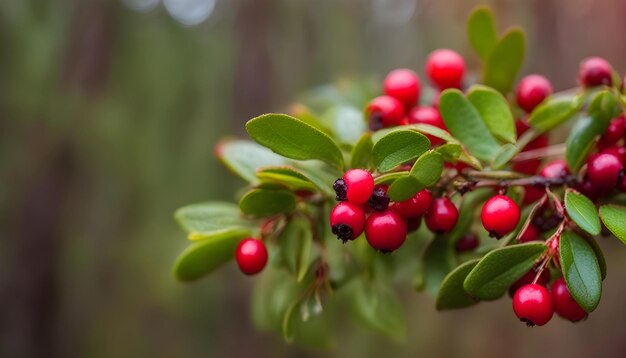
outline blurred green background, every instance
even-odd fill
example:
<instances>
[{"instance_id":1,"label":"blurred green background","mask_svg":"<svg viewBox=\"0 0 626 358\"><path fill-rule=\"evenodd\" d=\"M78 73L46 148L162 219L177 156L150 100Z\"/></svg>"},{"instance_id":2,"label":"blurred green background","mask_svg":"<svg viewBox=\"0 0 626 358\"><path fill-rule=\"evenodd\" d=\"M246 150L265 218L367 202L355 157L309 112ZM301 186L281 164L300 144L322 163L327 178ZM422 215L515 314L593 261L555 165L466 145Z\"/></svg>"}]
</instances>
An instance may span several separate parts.
<instances>
[{"instance_id":1,"label":"blurred green background","mask_svg":"<svg viewBox=\"0 0 626 358\"><path fill-rule=\"evenodd\" d=\"M171 274L172 261L187 243L172 219L173 210L185 204L210 199L232 199L231 193L242 182L226 172L211 155L219 136L243 136L243 122L260 113L285 110L297 94L308 88L338 80L378 77L399 66L422 70L426 54L437 47L450 47L464 54L470 67L478 65L464 35L465 19L477 3L493 6L501 28L518 23L528 31L529 55L522 73L544 72L559 90L573 86L579 60L592 54L606 57L622 75L626 69L626 25L624 0L512 0L486 1L422 0L56 0L0 0L0 319L0 357L198 357L427 356L535 357L539 355L626 357L626 303L626 250L615 240L603 240L609 267L602 303L586 322L574 325L555 318L547 327L528 329L514 318L508 298L459 312L436 313L432 297L405 292L410 335L400 344L356 328L343 331L336 349L330 352L287 346L279 336L254 330L249 317L249 297L255 278L243 278L232 264L212 276L192 284L176 283Z\"/></svg>"}]
</instances>

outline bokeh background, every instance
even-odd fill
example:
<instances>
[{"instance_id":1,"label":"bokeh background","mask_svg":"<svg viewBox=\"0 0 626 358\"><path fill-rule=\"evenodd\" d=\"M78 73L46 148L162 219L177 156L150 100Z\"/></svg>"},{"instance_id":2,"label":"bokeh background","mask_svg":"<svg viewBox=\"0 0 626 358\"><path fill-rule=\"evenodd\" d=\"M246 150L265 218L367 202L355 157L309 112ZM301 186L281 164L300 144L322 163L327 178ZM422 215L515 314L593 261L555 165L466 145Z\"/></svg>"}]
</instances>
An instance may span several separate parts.
<instances>
[{"instance_id":1,"label":"bokeh background","mask_svg":"<svg viewBox=\"0 0 626 358\"><path fill-rule=\"evenodd\" d=\"M460 312L436 313L432 297L405 292L410 335L400 344L357 328L343 331L335 349L329 352L286 345L279 336L256 331L249 320L249 296L255 279L243 278L232 264L213 275L194 284L178 284L170 273L173 260L187 242L172 220L173 211L184 204L211 199L232 200L231 192L242 183L222 169L211 153L220 136L244 136L243 122L260 113L283 110L305 89L339 80L379 78L394 67L410 67L421 73L427 53L438 47L450 47L465 55L470 68L478 64L464 36L465 19L477 3L493 6L501 29L516 23L528 30L529 56L522 73L546 73L558 90L574 86L578 62L589 54L606 57L622 75L626 69L626 2L622 0L502 0L486 1L430 0L21 0L0 2L0 357L315 357L426 356L534 357L546 355L578 357L626 357L626 283L626 250L615 240L603 240L609 267L602 303L586 322L574 325L555 318L547 327L528 329L514 318L507 298Z\"/></svg>"}]
</instances>

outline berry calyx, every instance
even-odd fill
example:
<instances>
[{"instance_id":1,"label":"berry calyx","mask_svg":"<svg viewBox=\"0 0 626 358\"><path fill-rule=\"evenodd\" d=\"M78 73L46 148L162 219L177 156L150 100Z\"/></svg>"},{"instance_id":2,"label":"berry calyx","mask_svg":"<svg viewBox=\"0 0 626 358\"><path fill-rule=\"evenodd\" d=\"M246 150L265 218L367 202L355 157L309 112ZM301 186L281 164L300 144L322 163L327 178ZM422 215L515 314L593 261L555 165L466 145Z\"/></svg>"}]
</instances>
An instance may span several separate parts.
<instances>
[{"instance_id":1,"label":"berry calyx","mask_svg":"<svg viewBox=\"0 0 626 358\"><path fill-rule=\"evenodd\" d=\"M521 80L516 89L516 99L518 106L528 113L532 112L535 108L549 96L551 95L553 90L550 82L544 76L533 74L535 75L528 75Z\"/></svg>"},{"instance_id":2,"label":"berry calyx","mask_svg":"<svg viewBox=\"0 0 626 358\"><path fill-rule=\"evenodd\" d=\"M531 327L536 325L538 326L542 326L549 322L553 315L554 309L551 295L545 287L537 284L529 284L522 287L514 294L512 306L517 317Z\"/></svg>"},{"instance_id":3,"label":"berry calyx","mask_svg":"<svg viewBox=\"0 0 626 358\"><path fill-rule=\"evenodd\" d=\"M607 129L600 138L598 144L602 148L606 148L614 145L623 138L626 133L626 119L622 116L612 119Z\"/></svg>"},{"instance_id":4,"label":"berry calyx","mask_svg":"<svg viewBox=\"0 0 626 358\"><path fill-rule=\"evenodd\" d=\"M481 212L481 220L484 227L489 233L489 235L498 239L514 230L518 223L520 218L520 210L516 203L505 195L496 195L488 200L484 205Z\"/></svg>"},{"instance_id":5,"label":"berry calyx","mask_svg":"<svg viewBox=\"0 0 626 358\"><path fill-rule=\"evenodd\" d=\"M603 85L612 86L612 67L605 59L598 57L591 57L582 61L579 68L578 79L580 84L585 87L591 87Z\"/></svg>"},{"instance_id":6,"label":"berry calyx","mask_svg":"<svg viewBox=\"0 0 626 358\"><path fill-rule=\"evenodd\" d=\"M404 118L404 109L402 103L393 97L387 96L380 96L375 98L367 105L365 110L369 123L370 129L374 131L384 128L400 125Z\"/></svg>"},{"instance_id":7,"label":"berry calyx","mask_svg":"<svg viewBox=\"0 0 626 358\"><path fill-rule=\"evenodd\" d=\"M427 58L425 71L431 82L441 90L449 88L461 88L462 81L465 70L465 63L462 57L455 51L448 49L439 49L432 52Z\"/></svg>"},{"instance_id":8,"label":"berry calyx","mask_svg":"<svg viewBox=\"0 0 626 358\"><path fill-rule=\"evenodd\" d=\"M398 214L390 209L385 211L372 213L367 219L365 225L365 235L368 242L373 248L382 252L391 252L397 249L403 244L406 239L407 233L407 225L404 219Z\"/></svg>"},{"instance_id":9,"label":"berry calyx","mask_svg":"<svg viewBox=\"0 0 626 358\"><path fill-rule=\"evenodd\" d=\"M347 202L342 202L335 206L332 210L329 217L332 233L345 243L346 241L355 239L363 232L366 218L365 213L360 206Z\"/></svg>"},{"instance_id":10,"label":"berry calyx","mask_svg":"<svg viewBox=\"0 0 626 358\"><path fill-rule=\"evenodd\" d=\"M385 78L383 84L385 94L396 99L401 102L406 110L411 108L418 102L421 86L419 76L413 71L409 69L395 69L388 74Z\"/></svg>"},{"instance_id":11,"label":"berry calyx","mask_svg":"<svg viewBox=\"0 0 626 358\"><path fill-rule=\"evenodd\" d=\"M239 243L236 249L235 256L237 264L242 272L247 275L253 275L263 270L268 260L268 253L265 244L260 240L250 238L246 238Z\"/></svg>"},{"instance_id":12,"label":"berry calyx","mask_svg":"<svg viewBox=\"0 0 626 358\"><path fill-rule=\"evenodd\" d=\"M433 107L414 107L410 112L408 118L409 124L428 124L447 131L447 128L440 114L439 110ZM426 133L426 137L430 140L432 146L435 146L444 143L443 139L427 134Z\"/></svg>"},{"instance_id":13,"label":"berry calyx","mask_svg":"<svg viewBox=\"0 0 626 358\"><path fill-rule=\"evenodd\" d=\"M561 159L557 159L550 162L543 167L540 173L541 176L548 179L564 178L566 176L570 174L566 161Z\"/></svg>"},{"instance_id":14,"label":"berry calyx","mask_svg":"<svg viewBox=\"0 0 626 358\"><path fill-rule=\"evenodd\" d=\"M479 244L479 240L477 236L472 233L468 233L470 234L463 235L455 244L455 248L456 252L464 252L471 251L477 248Z\"/></svg>"},{"instance_id":15,"label":"berry calyx","mask_svg":"<svg viewBox=\"0 0 626 358\"><path fill-rule=\"evenodd\" d=\"M407 218L414 218L422 216L428 209L432 201L432 195L428 189L423 189L408 200L400 202L396 202L394 205L394 210L404 217Z\"/></svg>"},{"instance_id":16,"label":"berry calyx","mask_svg":"<svg viewBox=\"0 0 626 358\"><path fill-rule=\"evenodd\" d=\"M387 209L389 205L390 201L389 197L387 195L388 185L378 185L375 186L371 195L368 201L368 204L371 209L375 211L383 211Z\"/></svg>"},{"instance_id":17,"label":"berry calyx","mask_svg":"<svg viewBox=\"0 0 626 358\"><path fill-rule=\"evenodd\" d=\"M351 169L344 174L342 178L336 180L333 185L336 195L336 199L340 201L346 200L354 204L361 205L367 202L372 194L374 187L374 180L370 172L360 169Z\"/></svg>"},{"instance_id":18,"label":"berry calyx","mask_svg":"<svg viewBox=\"0 0 626 358\"><path fill-rule=\"evenodd\" d=\"M599 189L609 189L614 188L623 169L623 165L617 156L609 154L598 154L590 156L587 162L587 175L592 186Z\"/></svg>"},{"instance_id":19,"label":"berry calyx","mask_svg":"<svg viewBox=\"0 0 626 358\"><path fill-rule=\"evenodd\" d=\"M563 278L558 278L552 285L552 298L555 312L562 318L575 322L585 319L587 316L587 312L583 310L577 302L572 298Z\"/></svg>"},{"instance_id":20,"label":"berry calyx","mask_svg":"<svg viewBox=\"0 0 626 358\"><path fill-rule=\"evenodd\" d=\"M452 230L455 226L458 220L459 213L456 207L449 198L438 198L433 200L426 214L425 219L426 224L429 230L438 234L441 234Z\"/></svg>"}]
</instances>

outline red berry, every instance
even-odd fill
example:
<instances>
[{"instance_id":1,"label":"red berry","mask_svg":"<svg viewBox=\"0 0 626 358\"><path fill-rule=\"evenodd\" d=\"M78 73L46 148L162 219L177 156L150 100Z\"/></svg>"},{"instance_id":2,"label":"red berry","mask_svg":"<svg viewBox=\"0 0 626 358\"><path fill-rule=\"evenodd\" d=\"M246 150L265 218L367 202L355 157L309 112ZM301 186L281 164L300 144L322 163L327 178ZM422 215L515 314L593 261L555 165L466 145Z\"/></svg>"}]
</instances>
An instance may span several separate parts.
<instances>
[{"instance_id":1,"label":"red berry","mask_svg":"<svg viewBox=\"0 0 626 358\"><path fill-rule=\"evenodd\" d=\"M532 283L535 278L537 274L537 272L534 267L533 269L529 270L526 274L519 279L509 288L508 293L511 298L513 298L515 294L521 287ZM540 275L537 281L537 285L538 284L545 287L549 282L551 278L550 272L546 268Z\"/></svg>"},{"instance_id":2,"label":"red berry","mask_svg":"<svg viewBox=\"0 0 626 358\"><path fill-rule=\"evenodd\" d=\"M421 225L421 222L422 218L420 217L417 217L413 218L408 218L407 221L407 231L409 232L413 232L417 230L418 230Z\"/></svg>"},{"instance_id":3,"label":"red berry","mask_svg":"<svg viewBox=\"0 0 626 358\"><path fill-rule=\"evenodd\" d=\"M540 199L545 193L545 188L542 186L531 185L528 185L524 186L524 193L522 201L522 204L526 205L536 201Z\"/></svg>"},{"instance_id":4,"label":"red berry","mask_svg":"<svg viewBox=\"0 0 626 358\"><path fill-rule=\"evenodd\" d=\"M447 128L440 114L439 110L433 107L415 107L410 111L408 119L410 124L425 124L433 126L447 131ZM434 147L445 142L441 139L428 134L425 135L429 140Z\"/></svg>"},{"instance_id":5,"label":"red berry","mask_svg":"<svg viewBox=\"0 0 626 358\"><path fill-rule=\"evenodd\" d=\"M533 224L530 224L524 231L518 240L520 243L524 243L532 241L540 240L541 238L540 233L537 229Z\"/></svg>"},{"instance_id":6,"label":"red berry","mask_svg":"<svg viewBox=\"0 0 626 358\"><path fill-rule=\"evenodd\" d=\"M591 200L595 201L606 194L606 189L595 187L589 180L586 176L582 183L578 186L577 190Z\"/></svg>"},{"instance_id":7,"label":"red berry","mask_svg":"<svg viewBox=\"0 0 626 358\"><path fill-rule=\"evenodd\" d=\"M587 175L592 186L599 189L610 189L614 188L623 169L623 166L618 157L610 154L597 154L589 157L587 161Z\"/></svg>"},{"instance_id":8,"label":"red berry","mask_svg":"<svg viewBox=\"0 0 626 358\"><path fill-rule=\"evenodd\" d=\"M555 312L561 317L573 322L577 322L587 317L587 312L583 310L577 302L572 298L563 278L558 278L552 285L552 298Z\"/></svg>"},{"instance_id":9,"label":"red berry","mask_svg":"<svg viewBox=\"0 0 626 358\"><path fill-rule=\"evenodd\" d=\"M430 231L440 234L452 230L455 226L458 220L459 213L456 207L449 198L437 198L432 201L425 217L425 221L427 226Z\"/></svg>"},{"instance_id":10,"label":"red berry","mask_svg":"<svg viewBox=\"0 0 626 358\"><path fill-rule=\"evenodd\" d=\"M473 250L477 248L479 244L479 240L477 236L474 234L470 233L463 236L456 242L455 247L456 252L464 252Z\"/></svg>"},{"instance_id":11,"label":"red berry","mask_svg":"<svg viewBox=\"0 0 626 358\"><path fill-rule=\"evenodd\" d=\"M605 59L598 57L591 57L582 61L579 68L578 79L581 85L585 87L590 87L602 85L612 86L612 67Z\"/></svg>"},{"instance_id":12,"label":"red berry","mask_svg":"<svg viewBox=\"0 0 626 358\"><path fill-rule=\"evenodd\" d=\"M561 159L557 159L550 162L544 166L540 173L544 178L553 179L562 178L570 174L566 161Z\"/></svg>"},{"instance_id":13,"label":"red berry","mask_svg":"<svg viewBox=\"0 0 626 358\"><path fill-rule=\"evenodd\" d=\"M368 217L365 226L365 233L367 241L373 248L382 252L390 252L396 250L403 244L406 239L407 233L407 225L404 219L398 214L391 210L387 210L383 212L375 212Z\"/></svg>"},{"instance_id":14,"label":"red berry","mask_svg":"<svg viewBox=\"0 0 626 358\"><path fill-rule=\"evenodd\" d=\"M374 187L374 180L370 172L360 169L352 169L345 173L342 178L336 180L333 185L336 195L336 199L340 201L347 200L354 204L361 205L367 202L372 194Z\"/></svg>"},{"instance_id":15,"label":"red berry","mask_svg":"<svg viewBox=\"0 0 626 358\"><path fill-rule=\"evenodd\" d=\"M405 115L402 103L393 97L387 96L380 96L374 98L367 106L365 111L369 121L370 129L375 131L386 127L390 127L400 125L403 120Z\"/></svg>"},{"instance_id":16,"label":"red berry","mask_svg":"<svg viewBox=\"0 0 626 358\"><path fill-rule=\"evenodd\" d=\"M520 212L519 208L515 202L506 196L502 195L496 195L488 200L484 205L481 212L481 218L483 226L490 234L490 236L498 238L498 239L514 230L518 223L520 218Z\"/></svg>"},{"instance_id":17,"label":"red berry","mask_svg":"<svg viewBox=\"0 0 626 358\"><path fill-rule=\"evenodd\" d=\"M612 146L605 149L600 153L603 154L609 154L614 155L619 158L622 164L626 164L626 147L619 146Z\"/></svg>"},{"instance_id":18,"label":"red berry","mask_svg":"<svg viewBox=\"0 0 626 358\"><path fill-rule=\"evenodd\" d=\"M394 206L394 210L404 217L407 218L413 218L418 217L424 214L428 209L432 201L432 195L428 189L423 189L411 198L405 201L400 202L396 202Z\"/></svg>"},{"instance_id":19,"label":"red berry","mask_svg":"<svg viewBox=\"0 0 626 358\"><path fill-rule=\"evenodd\" d=\"M602 148L606 148L615 145L618 141L622 139L626 133L626 119L621 116L620 117L612 119L607 129L604 133L600 138L598 145Z\"/></svg>"},{"instance_id":20,"label":"red berry","mask_svg":"<svg viewBox=\"0 0 626 358\"><path fill-rule=\"evenodd\" d=\"M427 59L425 71L431 82L442 90L449 88L461 88L462 81L465 69L465 64L463 59L457 52L447 49L439 49L432 52Z\"/></svg>"},{"instance_id":21,"label":"red berry","mask_svg":"<svg viewBox=\"0 0 626 358\"><path fill-rule=\"evenodd\" d=\"M530 175L534 175L537 171L541 163L541 159L530 159L523 161L518 161L513 163L512 168L515 171L526 174ZM532 141L525 146L522 150L522 152L538 149L544 148L549 145L549 139L547 135L540 135ZM531 127L524 120L516 120L516 126L518 138L524 133Z\"/></svg>"},{"instance_id":22,"label":"red berry","mask_svg":"<svg viewBox=\"0 0 626 358\"><path fill-rule=\"evenodd\" d=\"M388 196L387 197L387 193L389 186L387 185L378 185L375 186L371 195L368 200L368 204L371 209L375 211L383 211L387 209L389 205L390 200Z\"/></svg>"},{"instance_id":23,"label":"red berry","mask_svg":"<svg viewBox=\"0 0 626 358\"><path fill-rule=\"evenodd\" d=\"M365 213L360 206L347 202L340 202L331 212L329 218L332 232L340 239L344 242L355 239L363 232L366 218Z\"/></svg>"},{"instance_id":24,"label":"red berry","mask_svg":"<svg viewBox=\"0 0 626 358\"><path fill-rule=\"evenodd\" d=\"M384 80L383 85L385 94L395 98L403 104L405 109L407 110L411 108L417 103L420 92L420 80L417 74L413 71L409 69L396 69L389 73Z\"/></svg>"},{"instance_id":25,"label":"red berry","mask_svg":"<svg viewBox=\"0 0 626 358\"><path fill-rule=\"evenodd\" d=\"M543 286L536 284L529 284L520 288L515 294L513 300L513 309L518 318L529 326L533 326L535 325L542 326L549 322L553 315L554 309L552 299L548 290Z\"/></svg>"},{"instance_id":26,"label":"red berry","mask_svg":"<svg viewBox=\"0 0 626 358\"><path fill-rule=\"evenodd\" d=\"M540 75L528 75L521 80L516 89L516 97L518 106L528 113L532 112L539 104L552 94L552 87L549 81L544 77Z\"/></svg>"},{"instance_id":27,"label":"red berry","mask_svg":"<svg viewBox=\"0 0 626 358\"><path fill-rule=\"evenodd\" d=\"M268 253L264 243L260 240L250 238L246 238L239 243L236 249L235 257L240 270L247 275L252 275L262 271L266 264L268 259Z\"/></svg>"}]
</instances>

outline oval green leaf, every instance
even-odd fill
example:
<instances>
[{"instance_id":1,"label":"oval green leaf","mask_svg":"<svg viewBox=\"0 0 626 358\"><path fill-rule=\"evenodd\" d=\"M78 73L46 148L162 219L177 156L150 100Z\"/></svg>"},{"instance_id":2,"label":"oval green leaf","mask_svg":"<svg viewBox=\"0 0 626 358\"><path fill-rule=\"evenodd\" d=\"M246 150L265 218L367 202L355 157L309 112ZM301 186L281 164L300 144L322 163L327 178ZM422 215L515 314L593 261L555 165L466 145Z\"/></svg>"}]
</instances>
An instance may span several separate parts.
<instances>
[{"instance_id":1,"label":"oval green leaf","mask_svg":"<svg viewBox=\"0 0 626 358\"><path fill-rule=\"evenodd\" d=\"M240 211L237 205L227 202L206 202L189 205L179 208L174 215L175 220L183 230L189 233L208 233L230 229L245 228L250 228L255 226L255 221L241 219Z\"/></svg>"},{"instance_id":2,"label":"oval green leaf","mask_svg":"<svg viewBox=\"0 0 626 358\"><path fill-rule=\"evenodd\" d=\"M406 323L405 314L402 309L403 305L395 293L386 285L379 284L375 282L359 279L354 282L353 300L350 305L352 314L356 321L372 329L395 339L403 339L406 335Z\"/></svg>"},{"instance_id":3,"label":"oval green leaf","mask_svg":"<svg viewBox=\"0 0 626 358\"><path fill-rule=\"evenodd\" d=\"M410 175L405 175L395 179L389 187L387 194L391 200L396 201L403 201L407 200L421 190L426 186L414 177Z\"/></svg>"},{"instance_id":4,"label":"oval green leaf","mask_svg":"<svg viewBox=\"0 0 626 358\"><path fill-rule=\"evenodd\" d=\"M204 240L198 241L187 247L178 257L174 265L174 275L178 280L187 282L195 280L209 273L234 258L235 250L241 239L248 235L244 232L233 230L233 231L212 236L207 236Z\"/></svg>"},{"instance_id":5,"label":"oval green leaf","mask_svg":"<svg viewBox=\"0 0 626 358\"><path fill-rule=\"evenodd\" d=\"M511 143L515 143L517 138L516 130L513 116L509 107L508 103L502 94L488 87L476 85L471 87L467 95L469 100L477 110L490 131L495 137L504 142Z\"/></svg>"},{"instance_id":6,"label":"oval green leaf","mask_svg":"<svg viewBox=\"0 0 626 358\"><path fill-rule=\"evenodd\" d=\"M597 306L601 297L602 287L601 274L598 262L593 249L584 239L571 232L564 232L561 236L559 246L559 255L564 278L571 295L578 304L587 312L592 312Z\"/></svg>"},{"instance_id":7,"label":"oval green leaf","mask_svg":"<svg viewBox=\"0 0 626 358\"><path fill-rule=\"evenodd\" d=\"M246 129L249 134L255 141L277 153L291 159L301 160L318 159L340 168L343 166L343 156L341 151L337 145L330 137L319 130L300 120L284 114L266 114L250 120L246 124Z\"/></svg>"},{"instance_id":8,"label":"oval green leaf","mask_svg":"<svg viewBox=\"0 0 626 358\"><path fill-rule=\"evenodd\" d=\"M488 7L478 7L473 11L468 20L467 29L468 38L469 42L483 62L486 62L489 58L493 50L497 45L498 41L498 37L492 12Z\"/></svg>"},{"instance_id":9,"label":"oval green leaf","mask_svg":"<svg viewBox=\"0 0 626 358\"><path fill-rule=\"evenodd\" d=\"M459 144L447 143L438 146L435 151L442 155L445 162L456 163L461 155L463 150Z\"/></svg>"},{"instance_id":10,"label":"oval green leaf","mask_svg":"<svg viewBox=\"0 0 626 358\"><path fill-rule=\"evenodd\" d=\"M295 215L286 226L278 239L278 243L281 249L280 252L281 257L290 270L295 276L299 283L305 276L311 263L312 237L311 227L309 221Z\"/></svg>"},{"instance_id":11,"label":"oval green leaf","mask_svg":"<svg viewBox=\"0 0 626 358\"><path fill-rule=\"evenodd\" d=\"M350 166L352 168L357 168L369 170L371 168L373 143L371 137L371 133L366 131L359 139L353 148L351 153Z\"/></svg>"},{"instance_id":12,"label":"oval green leaf","mask_svg":"<svg viewBox=\"0 0 626 358\"><path fill-rule=\"evenodd\" d=\"M543 133L556 127L563 123L575 115L581 107L583 102L581 97L576 96L574 97L562 97L548 100L538 106L531 114L529 120L529 124L539 133Z\"/></svg>"},{"instance_id":13,"label":"oval green leaf","mask_svg":"<svg viewBox=\"0 0 626 358\"><path fill-rule=\"evenodd\" d=\"M483 77L483 84L493 88L506 95L511 89L524 60L525 54L525 36L523 31L519 28L512 28L504 34L502 38L491 52L488 59L485 63Z\"/></svg>"},{"instance_id":14,"label":"oval green leaf","mask_svg":"<svg viewBox=\"0 0 626 358\"><path fill-rule=\"evenodd\" d=\"M530 270L538 259L547 251L547 246L542 242L517 245L496 249L485 255L470 273L465 280L463 285L465 290L472 296L481 300L494 300L502 296L509 288L516 281Z\"/></svg>"},{"instance_id":15,"label":"oval green leaf","mask_svg":"<svg viewBox=\"0 0 626 358\"><path fill-rule=\"evenodd\" d=\"M583 230L592 235L597 235L600 233L601 229L600 219L596 207L590 199L580 193L568 190L565 196L565 205L567 213L572 220Z\"/></svg>"},{"instance_id":16,"label":"oval green leaf","mask_svg":"<svg viewBox=\"0 0 626 358\"><path fill-rule=\"evenodd\" d=\"M262 166L278 166L287 164L287 159L262 146L250 141L244 140L225 140L218 143L215 148L216 157L231 171L245 180L251 183L257 183L256 168Z\"/></svg>"},{"instance_id":17,"label":"oval green leaf","mask_svg":"<svg viewBox=\"0 0 626 358\"><path fill-rule=\"evenodd\" d=\"M380 172L387 172L402 164L419 157L430 148L430 141L424 135L414 131L408 130L399 130L390 133L378 140L374 146L372 152L373 163L378 168Z\"/></svg>"},{"instance_id":18,"label":"oval green leaf","mask_svg":"<svg viewBox=\"0 0 626 358\"><path fill-rule=\"evenodd\" d=\"M317 186L307 177L299 171L292 167L286 166L281 166L279 167L263 167L258 169L257 176L262 183L280 184L288 188L293 191L302 190L310 191L314 192L318 190Z\"/></svg>"},{"instance_id":19,"label":"oval green leaf","mask_svg":"<svg viewBox=\"0 0 626 358\"><path fill-rule=\"evenodd\" d=\"M295 196L291 191L283 190L253 189L245 194L241 199L239 203L239 207L244 214L259 217L267 217L283 213L288 213L294 210L296 205L296 201Z\"/></svg>"},{"instance_id":20,"label":"oval green leaf","mask_svg":"<svg viewBox=\"0 0 626 358\"><path fill-rule=\"evenodd\" d=\"M612 234L620 240L626 245L626 207L615 205L602 205L599 210L602 221Z\"/></svg>"},{"instance_id":21,"label":"oval green leaf","mask_svg":"<svg viewBox=\"0 0 626 358\"><path fill-rule=\"evenodd\" d=\"M479 303L467 293L463 287L463 284L467 276L480 260L471 260L460 265L452 271L444 278L440 288L439 289L436 301L436 309L441 310L456 309L465 308Z\"/></svg>"},{"instance_id":22,"label":"oval green leaf","mask_svg":"<svg viewBox=\"0 0 626 358\"><path fill-rule=\"evenodd\" d=\"M444 165L444 160L442 155L436 151L432 151L432 150L421 155L414 164L409 174L426 187L434 185L440 179Z\"/></svg>"},{"instance_id":23,"label":"oval green leaf","mask_svg":"<svg viewBox=\"0 0 626 358\"><path fill-rule=\"evenodd\" d=\"M451 134L463 143L469 152L473 155L482 160L490 161L500 149L500 146L488 129L478 111L463 95L459 90L453 89L448 89L441 93L439 108L444 121Z\"/></svg>"}]
</instances>

